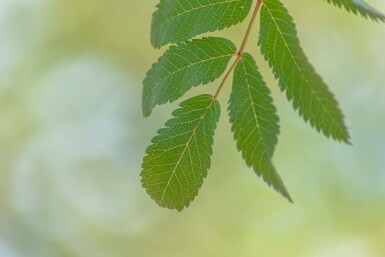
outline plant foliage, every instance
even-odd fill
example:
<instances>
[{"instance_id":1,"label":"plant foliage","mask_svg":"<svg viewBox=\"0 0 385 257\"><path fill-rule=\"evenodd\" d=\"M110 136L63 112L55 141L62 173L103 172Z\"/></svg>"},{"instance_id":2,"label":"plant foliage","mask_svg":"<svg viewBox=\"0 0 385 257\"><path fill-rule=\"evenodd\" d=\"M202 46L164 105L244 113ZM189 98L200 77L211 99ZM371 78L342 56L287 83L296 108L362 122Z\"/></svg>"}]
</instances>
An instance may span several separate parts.
<instances>
[{"instance_id":1,"label":"plant foliage","mask_svg":"<svg viewBox=\"0 0 385 257\"><path fill-rule=\"evenodd\" d=\"M377 21L385 21L385 15L384 15L380 12L362 0L326 0L326 1L335 5L339 7L341 7L345 8L348 12L352 12L357 15L358 14L359 14L366 18L369 17L374 20Z\"/></svg>"},{"instance_id":2,"label":"plant foliage","mask_svg":"<svg viewBox=\"0 0 385 257\"><path fill-rule=\"evenodd\" d=\"M236 47L231 41L221 38L204 38L180 43L175 46L171 46L161 58L153 66L148 72L144 81L142 109L145 116L149 116L156 104L163 104L168 102L172 102L178 99L192 87L211 82L221 76L225 70L229 61L236 51Z\"/></svg>"},{"instance_id":3,"label":"plant foliage","mask_svg":"<svg viewBox=\"0 0 385 257\"><path fill-rule=\"evenodd\" d=\"M335 139L347 142L349 137L344 125L342 115L332 94L311 65L301 48L296 33L296 29L293 20L283 5L279 0L266 0L261 11L261 26L259 40L261 51L265 58L273 69L275 75L279 80L279 84L282 90L286 91L288 99L292 100L294 108L299 110L300 115L304 117L305 121L309 121L311 125L324 132L325 136L331 136Z\"/></svg>"},{"instance_id":4,"label":"plant foliage","mask_svg":"<svg viewBox=\"0 0 385 257\"><path fill-rule=\"evenodd\" d=\"M143 164L142 181L147 191L160 206L181 210L191 202L198 193L198 190L201 186L210 166L210 157L212 152L212 148L214 132L220 113L220 109L218 101L209 95L202 95L190 99L181 103L180 108L173 112L174 119L169 120L166 124L166 128L158 131L158 135L152 141L153 144L147 149Z\"/></svg>"},{"instance_id":5,"label":"plant foliage","mask_svg":"<svg viewBox=\"0 0 385 257\"><path fill-rule=\"evenodd\" d=\"M214 133L220 114L220 106L217 99L227 79L233 74L233 84L228 106L230 121L237 146L247 164L268 184L290 201L290 196L272 161L279 131L279 119L268 88L265 83L252 56L244 51L255 19L261 8L259 42L261 52L279 82L279 86L305 121L328 137L349 143L349 136L344 122L342 113L333 95L310 63L300 45L295 24L281 0L257 0L245 37L239 49L228 39L216 37L192 38L203 33L220 30L242 22L251 10L252 0L160 0L152 20L151 43L156 48L173 43L147 73L143 83L142 108L144 116L149 116L156 105L178 100L193 87L213 82L223 75L230 60L234 58L234 62L225 74L215 95L201 95L183 101L178 109L173 112L173 116L152 140L152 144L147 149L142 165L142 183L148 194L161 206L182 211L196 197L210 166ZM325 0L349 11L377 21L385 21L385 16L361 0Z\"/></svg>"},{"instance_id":6,"label":"plant foliage","mask_svg":"<svg viewBox=\"0 0 385 257\"><path fill-rule=\"evenodd\" d=\"M269 92L259 72L255 62L250 54L244 54L242 59L238 64L234 72L233 87L229 102L229 114L235 139L236 139L238 148L241 152L248 166L252 166L257 174L262 176L265 182L273 187L284 196L291 201L290 197L280 177L277 173L271 161L277 141L277 136L279 133L278 117Z\"/></svg>"},{"instance_id":7,"label":"plant foliage","mask_svg":"<svg viewBox=\"0 0 385 257\"><path fill-rule=\"evenodd\" d=\"M152 23L151 40L154 47L161 47L168 43L177 43L191 38L197 35L204 33L222 29L238 23L244 20L248 13L252 4L252 0L161 0L156 12L154 14Z\"/></svg>"}]
</instances>

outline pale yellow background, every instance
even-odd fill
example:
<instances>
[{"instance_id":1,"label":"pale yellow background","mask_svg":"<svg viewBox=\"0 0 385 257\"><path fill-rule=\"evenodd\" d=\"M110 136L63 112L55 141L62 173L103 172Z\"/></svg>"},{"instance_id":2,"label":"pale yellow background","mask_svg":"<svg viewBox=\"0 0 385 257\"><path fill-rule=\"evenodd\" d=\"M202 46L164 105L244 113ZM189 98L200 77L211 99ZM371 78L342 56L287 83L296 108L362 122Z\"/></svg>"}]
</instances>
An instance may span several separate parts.
<instances>
[{"instance_id":1,"label":"pale yellow background","mask_svg":"<svg viewBox=\"0 0 385 257\"><path fill-rule=\"evenodd\" d=\"M290 257L385 257L385 25L351 15L320 0L305 1L301 0L284 1L297 22L299 35L308 57L335 94L345 114L354 145L349 146L325 139L302 121L287 102L262 59L257 48L257 23L247 49L254 54L272 91L281 119L281 133L274 161L296 204L290 204L263 183L243 162L232 139L226 112L226 103L230 87L229 82L221 98L222 114L216 135L211 168L199 195L189 208L181 213L160 208L147 196L140 183L140 166L144 151L150 140L169 117L176 104L159 106L150 118L142 119L140 105L142 81L148 68L165 49L153 50L149 40L151 15L157 0L0 0L0 257ZM227 37L239 44L246 27L246 23L214 34ZM218 82L192 90L186 97L204 92L214 93ZM385 1L373 0L373 4L385 12Z\"/></svg>"}]
</instances>

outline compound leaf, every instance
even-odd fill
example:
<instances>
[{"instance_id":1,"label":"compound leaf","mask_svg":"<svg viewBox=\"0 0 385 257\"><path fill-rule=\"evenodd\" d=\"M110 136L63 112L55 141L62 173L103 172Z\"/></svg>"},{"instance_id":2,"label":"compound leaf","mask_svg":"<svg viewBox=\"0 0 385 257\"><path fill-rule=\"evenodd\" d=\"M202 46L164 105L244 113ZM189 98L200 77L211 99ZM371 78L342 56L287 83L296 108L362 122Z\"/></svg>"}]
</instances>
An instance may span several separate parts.
<instances>
[{"instance_id":1,"label":"compound leaf","mask_svg":"<svg viewBox=\"0 0 385 257\"><path fill-rule=\"evenodd\" d=\"M185 101L180 104L180 108L173 112L174 118L168 121L165 128L158 131L158 135L152 139L152 144L147 148L145 157L143 161L141 174L142 178L142 183L147 192L160 206L181 211L185 207L189 206L190 202L194 199L206 176L210 163L210 158L212 151L213 138L216 125L220 115L220 107L218 102L211 95L201 95Z\"/></svg>"},{"instance_id":2,"label":"compound leaf","mask_svg":"<svg viewBox=\"0 0 385 257\"><path fill-rule=\"evenodd\" d=\"M186 42L180 43L175 46L171 46L159 60L152 67L148 72L146 77L143 83L144 85L142 97L142 108L144 116L149 116L156 105L175 101L190 89L195 86L211 82L220 77L225 70L230 59L236 52L236 48L233 43L226 39L214 37L207 37L209 38L197 39Z\"/></svg>"},{"instance_id":3,"label":"compound leaf","mask_svg":"<svg viewBox=\"0 0 385 257\"><path fill-rule=\"evenodd\" d=\"M154 47L160 47L169 43L176 43L187 40L197 35L204 33L222 29L238 23L244 20L248 13L252 4L252 0L161 0L153 16L151 35L151 41Z\"/></svg>"},{"instance_id":4,"label":"compound leaf","mask_svg":"<svg viewBox=\"0 0 385 257\"><path fill-rule=\"evenodd\" d=\"M357 15L357 14L361 14L363 17L367 18L369 17L374 20L377 21L379 20L385 22L385 15L380 12L362 0L326 0L326 1L335 5L341 8L341 7L345 8L348 12L352 12Z\"/></svg>"},{"instance_id":5,"label":"compound leaf","mask_svg":"<svg viewBox=\"0 0 385 257\"><path fill-rule=\"evenodd\" d=\"M299 43L294 22L287 10L279 0L265 0L261 12L261 26L259 40L261 51L265 58L273 69L274 74L279 80L280 88L285 91L289 100L292 100L294 108L299 110L299 114L307 121L319 131L321 130L327 137L331 136L334 140L349 142L349 136L343 120L343 116L333 95L308 61Z\"/></svg>"},{"instance_id":6,"label":"compound leaf","mask_svg":"<svg viewBox=\"0 0 385 257\"><path fill-rule=\"evenodd\" d=\"M266 86L251 55L245 53L242 59L238 64L234 72L232 93L231 94L228 108L234 136L237 142L238 151L240 150L248 166L252 166L255 172L262 177L267 184L272 186L291 202L290 197L280 177L276 171L271 161L277 141L277 136L279 133L278 117L270 95L270 91Z\"/></svg>"}]
</instances>

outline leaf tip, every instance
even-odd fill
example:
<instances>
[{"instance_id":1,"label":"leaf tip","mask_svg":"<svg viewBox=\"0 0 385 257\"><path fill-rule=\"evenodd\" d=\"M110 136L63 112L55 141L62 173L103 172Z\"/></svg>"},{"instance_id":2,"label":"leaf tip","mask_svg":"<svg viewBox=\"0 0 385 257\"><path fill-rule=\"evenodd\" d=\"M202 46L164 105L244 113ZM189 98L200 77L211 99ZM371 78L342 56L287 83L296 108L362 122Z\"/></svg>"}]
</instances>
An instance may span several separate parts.
<instances>
[{"instance_id":1,"label":"leaf tip","mask_svg":"<svg viewBox=\"0 0 385 257\"><path fill-rule=\"evenodd\" d=\"M152 109L145 107L142 108L142 113L143 117L147 118L148 117L151 115L152 111Z\"/></svg>"},{"instance_id":2,"label":"leaf tip","mask_svg":"<svg viewBox=\"0 0 385 257\"><path fill-rule=\"evenodd\" d=\"M290 195L287 193L286 195L282 195L292 204L294 204L294 202Z\"/></svg>"},{"instance_id":3,"label":"leaf tip","mask_svg":"<svg viewBox=\"0 0 385 257\"><path fill-rule=\"evenodd\" d=\"M283 183L282 181L282 186L278 188L273 185L273 188L279 193L286 199L291 203L294 203L293 200L290 195L286 188L283 184Z\"/></svg>"},{"instance_id":4,"label":"leaf tip","mask_svg":"<svg viewBox=\"0 0 385 257\"><path fill-rule=\"evenodd\" d=\"M342 141L348 145L352 146L353 144L351 140L351 138L349 135Z\"/></svg>"},{"instance_id":5,"label":"leaf tip","mask_svg":"<svg viewBox=\"0 0 385 257\"><path fill-rule=\"evenodd\" d=\"M153 101L151 101L152 96L147 96L147 94L143 93L142 102L142 111L143 117L149 117L151 114L156 104L156 102L154 105Z\"/></svg>"}]
</instances>

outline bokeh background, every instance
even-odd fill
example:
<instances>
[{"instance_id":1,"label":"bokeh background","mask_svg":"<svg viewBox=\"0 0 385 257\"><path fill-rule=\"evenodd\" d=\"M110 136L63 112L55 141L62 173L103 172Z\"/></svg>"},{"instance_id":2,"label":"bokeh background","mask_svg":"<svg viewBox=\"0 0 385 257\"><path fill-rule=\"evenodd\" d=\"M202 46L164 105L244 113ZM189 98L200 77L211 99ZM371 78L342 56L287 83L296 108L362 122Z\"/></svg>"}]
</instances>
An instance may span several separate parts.
<instances>
[{"instance_id":1,"label":"bokeh background","mask_svg":"<svg viewBox=\"0 0 385 257\"><path fill-rule=\"evenodd\" d=\"M274 96L281 120L281 133L274 161L296 204L290 204L263 183L243 162L241 156L235 149L226 112L226 103L230 87L229 82L221 97L222 115L216 134L212 167L197 198L189 208L180 213L160 208L145 194L140 181L140 168L145 149L156 132L170 116L177 103L157 107L150 119L142 119L140 105L142 81L146 71L164 49L154 51L149 42L151 15L157 0L0 0L0 257L7 257L223 257L385 257L385 25L351 15L321 0L307 1L284 1L297 23L302 45L311 61L335 94L345 114L352 138L353 146L333 142L320 135L301 120L282 94L257 49L257 23L247 49L255 55ZM247 26L243 24L212 34L227 37L239 44ZM218 83L193 89L185 98L204 92L214 93ZM372 4L385 12L385 0L372 0Z\"/></svg>"}]
</instances>

